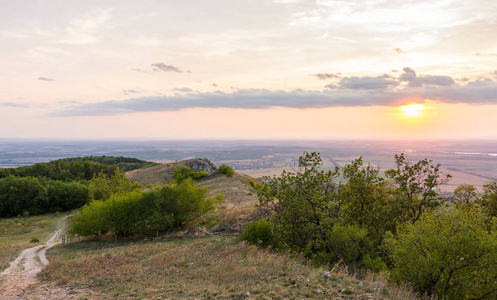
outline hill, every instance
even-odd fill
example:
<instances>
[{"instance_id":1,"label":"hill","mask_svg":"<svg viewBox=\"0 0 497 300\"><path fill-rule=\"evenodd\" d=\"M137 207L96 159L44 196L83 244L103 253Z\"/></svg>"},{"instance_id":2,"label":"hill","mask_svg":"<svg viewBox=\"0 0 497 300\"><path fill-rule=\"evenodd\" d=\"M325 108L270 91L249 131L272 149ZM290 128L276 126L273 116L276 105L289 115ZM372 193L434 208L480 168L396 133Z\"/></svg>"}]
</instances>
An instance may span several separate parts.
<instances>
[{"instance_id":1,"label":"hill","mask_svg":"<svg viewBox=\"0 0 497 300\"><path fill-rule=\"evenodd\" d=\"M209 189L211 196L221 193L225 196L225 202L217 210L204 216L197 223L192 225L203 227L206 230L224 230L238 225L257 220L260 216L257 208L258 198L251 184L257 180L247 175L236 173L230 178L216 172L215 165L206 159L200 159L198 158L185 160L173 163L167 163L143 169L134 170L126 173L126 176L133 182L138 182L144 187L150 184L157 185L163 184L171 180L174 169L183 166L187 166L191 167L196 171L204 170L212 175L198 180L198 185Z\"/></svg>"}]
</instances>

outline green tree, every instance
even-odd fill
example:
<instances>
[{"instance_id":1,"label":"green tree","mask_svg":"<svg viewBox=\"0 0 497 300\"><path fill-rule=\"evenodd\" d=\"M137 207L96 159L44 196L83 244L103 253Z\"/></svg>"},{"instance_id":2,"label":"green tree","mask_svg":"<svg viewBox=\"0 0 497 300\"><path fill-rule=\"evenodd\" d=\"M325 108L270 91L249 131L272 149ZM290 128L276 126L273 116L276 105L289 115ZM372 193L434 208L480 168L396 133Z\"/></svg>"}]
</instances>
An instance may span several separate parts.
<instances>
[{"instance_id":1,"label":"green tree","mask_svg":"<svg viewBox=\"0 0 497 300\"><path fill-rule=\"evenodd\" d=\"M142 200L142 204L146 210L147 219L146 223L154 230L166 230L192 221L204 214L215 209L216 198L208 198L209 190L204 187L197 187L197 184L190 177L180 183L172 183L144 193L145 194Z\"/></svg>"},{"instance_id":2,"label":"green tree","mask_svg":"<svg viewBox=\"0 0 497 300\"><path fill-rule=\"evenodd\" d=\"M473 185L469 184L461 184L454 190L454 194L457 199L457 200L461 201L466 205L470 205L474 202L473 201L477 200L477 191L475 187Z\"/></svg>"},{"instance_id":3,"label":"green tree","mask_svg":"<svg viewBox=\"0 0 497 300\"><path fill-rule=\"evenodd\" d=\"M358 265L364 253L370 252L371 244L367 230L356 224L347 224L347 206L352 194L342 183L333 181L340 175L339 167L329 171L320 170L322 160L318 153L305 153L299 158L299 162L294 172L283 171L282 175L262 184L259 188L259 204L273 211L271 219L274 224L274 230L291 249L299 252L303 252L306 257L312 258L321 263L332 263L341 260L350 265ZM347 170L347 176L353 177L358 180L359 174L365 174L358 170L363 161L359 160ZM365 199L358 199L359 202Z\"/></svg>"},{"instance_id":4,"label":"green tree","mask_svg":"<svg viewBox=\"0 0 497 300\"><path fill-rule=\"evenodd\" d=\"M497 217L497 180L495 180L483 185L483 194L480 202L483 207L484 207L487 214L491 217Z\"/></svg>"},{"instance_id":5,"label":"green tree","mask_svg":"<svg viewBox=\"0 0 497 300\"><path fill-rule=\"evenodd\" d=\"M112 194L107 200L94 200L80 209L80 213L74 217L70 226L69 232L73 234L78 234L84 236L95 235L99 235L111 232L121 236L127 236L138 231L139 222L144 216L140 210L140 203L142 195L141 191L132 191L134 192Z\"/></svg>"},{"instance_id":6,"label":"green tree","mask_svg":"<svg viewBox=\"0 0 497 300\"><path fill-rule=\"evenodd\" d=\"M396 186L396 200L402 207L403 213L398 216L400 222L409 221L413 223L419 219L425 210L438 207L441 203L438 198L438 194L437 190L439 185L447 183L450 179L451 175L441 173L441 164L433 165L431 160L424 159L412 164L405 158L404 154L399 155L395 155L395 160L396 168L385 171L385 175L392 180Z\"/></svg>"},{"instance_id":7,"label":"green tree","mask_svg":"<svg viewBox=\"0 0 497 300\"><path fill-rule=\"evenodd\" d=\"M130 192L141 189L141 185L138 183L132 183L118 167L113 176L108 176L103 173L95 174L91 180L88 187L90 198L94 200L105 200L111 197L111 195L118 193L125 193Z\"/></svg>"},{"instance_id":8,"label":"green tree","mask_svg":"<svg viewBox=\"0 0 497 300\"><path fill-rule=\"evenodd\" d=\"M495 224L491 231L486 230L484 215L477 209L464 207L456 210L443 209L422 214L416 223L405 223L398 228L396 235L390 233L386 241L386 247L391 255L393 266L391 274L393 280L400 283L409 283L419 294L435 295L442 299L495 299L497 295L497 235Z\"/></svg>"}]
</instances>

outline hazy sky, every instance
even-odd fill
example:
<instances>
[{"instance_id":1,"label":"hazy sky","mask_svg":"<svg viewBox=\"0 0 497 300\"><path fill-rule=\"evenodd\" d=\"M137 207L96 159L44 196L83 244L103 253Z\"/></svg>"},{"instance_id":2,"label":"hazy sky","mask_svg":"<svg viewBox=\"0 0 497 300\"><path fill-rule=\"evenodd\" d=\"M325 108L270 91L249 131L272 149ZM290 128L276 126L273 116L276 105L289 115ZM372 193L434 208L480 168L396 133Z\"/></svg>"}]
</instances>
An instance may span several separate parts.
<instances>
[{"instance_id":1,"label":"hazy sky","mask_svg":"<svg viewBox=\"0 0 497 300\"><path fill-rule=\"evenodd\" d=\"M497 138L497 0L449 1L398 0L345 1L305 0L243 1L230 0L216 1L138 1L0 0L0 138L126 138L143 137L185 139L226 138L249 139L330 138ZM399 106L412 103L424 104L418 112L405 114Z\"/></svg>"}]
</instances>

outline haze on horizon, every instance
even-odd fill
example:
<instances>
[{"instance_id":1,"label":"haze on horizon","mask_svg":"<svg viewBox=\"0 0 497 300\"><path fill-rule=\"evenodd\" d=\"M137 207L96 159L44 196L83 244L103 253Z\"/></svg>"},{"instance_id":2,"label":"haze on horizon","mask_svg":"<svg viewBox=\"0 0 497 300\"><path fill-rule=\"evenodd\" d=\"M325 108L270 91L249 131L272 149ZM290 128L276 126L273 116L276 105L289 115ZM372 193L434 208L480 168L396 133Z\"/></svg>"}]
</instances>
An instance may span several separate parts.
<instances>
[{"instance_id":1,"label":"haze on horizon","mask_svg":"<svg viewBox=\"0 0 497 300\"><path fill-rule=\"evenodd\" d=\"M285 0L263 1L63 1L1 1L0 16L0 107L1 117L0 138L128 138L133 137L179 139L424 139L497 139L497 117L497 2L489 0L461 1L337 1L323 0L311 1Z\"/></svg>"}]
</instances>

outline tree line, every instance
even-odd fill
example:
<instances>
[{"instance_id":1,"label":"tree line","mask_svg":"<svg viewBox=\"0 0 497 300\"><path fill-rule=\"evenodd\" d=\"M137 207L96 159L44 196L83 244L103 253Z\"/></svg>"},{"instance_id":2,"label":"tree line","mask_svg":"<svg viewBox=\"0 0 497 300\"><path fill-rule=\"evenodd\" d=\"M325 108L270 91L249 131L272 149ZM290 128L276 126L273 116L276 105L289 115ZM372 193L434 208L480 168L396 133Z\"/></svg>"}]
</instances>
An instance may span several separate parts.
<instances>
[{"instance_id":1,"label":"tree line","mask_svg":"<svg viewBox=\"0 0 497 300\"><path fill-rule=\"evenodd\" d=\"M153 163L130 158L116 157L106 157L90 156L92 157L74 158L58 160L47 163L40 163L30 166L16 168L0 169L0 218L41 214L45 213L69 210L81 207L94 197L103 197L96 194L97 186L104 178L120 178L113 175L122 171L118 166L124 164L129 167L146 167Z\"/></svg>"}]
</instances>

